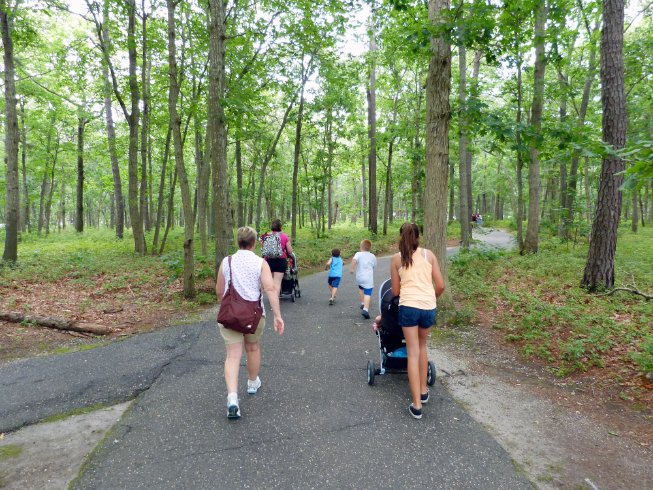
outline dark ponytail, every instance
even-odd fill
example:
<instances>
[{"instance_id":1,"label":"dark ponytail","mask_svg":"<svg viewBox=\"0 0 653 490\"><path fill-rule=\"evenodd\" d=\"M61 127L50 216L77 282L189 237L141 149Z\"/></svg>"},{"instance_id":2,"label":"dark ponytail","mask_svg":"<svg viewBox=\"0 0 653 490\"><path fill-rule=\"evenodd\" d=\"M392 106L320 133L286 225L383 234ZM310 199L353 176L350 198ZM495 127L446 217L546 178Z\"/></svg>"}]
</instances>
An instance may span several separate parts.
<instances>
[{"instance_id":1,"label":"dark ponytail","mask_svg":"<svg viewBox=\"0 0 653 490\"><path fill-rule=\"evenodd\" d=\"M413 262L412 256L419 246L419 230L416 224L412 223L404 223L400 229L400 239L398 244L401 256L401 260L403 268L407 268L411 266Z\"/></svg>"}]
</instances>

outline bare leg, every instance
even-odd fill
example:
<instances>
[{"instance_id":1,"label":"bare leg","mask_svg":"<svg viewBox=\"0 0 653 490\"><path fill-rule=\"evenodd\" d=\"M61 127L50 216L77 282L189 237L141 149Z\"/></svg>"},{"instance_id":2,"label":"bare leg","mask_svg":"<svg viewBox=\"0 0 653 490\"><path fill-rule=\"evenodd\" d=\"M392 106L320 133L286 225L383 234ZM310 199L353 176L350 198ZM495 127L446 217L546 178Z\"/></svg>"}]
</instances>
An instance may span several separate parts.
<instances>
[{"instance_id":1,"label":"bare leg","mask_svg":"<svg viewBox=\"0 0 653 490\"><path fill-rule=\"evenodd\" d=\"M255 381L259 373L261 360L261 356L260 345L258 341L256 342L245 342L246 355L247 359L247 367L249 380Z\"/></svg>"},{"instance_id":2,"label":"bare leg","mask_svg":"<svg viewBox=\"0 0 653 490\"><path fill-rule=\"evenodd\" d=\"M239 371L243 348L243 342L226 344L226 356L224 368L225 379L228 393L232 393L237 392L238 378Z\"/></svg>"},{"instance_id":3,"label":"bare leg","mask_svg":"<svg viewBox=\"0 0 653 490\"><path fill-rule=\"evenodd\" d=\"M418 332L418 327L402 327L406 342L409 385L413 406L418 409L422 408L420 389L420 373L419 364L420 354Z\"/></svg>"},{"instance_id":4,"label":"bare leg","mask_svg":"<svg viewBox=\"0 0 653 490\"><path fill-rule=\"evenodd\" d=\"M284 274L285 273L279 272L274 272L273 274L273 278L277 296L280 294L281 289L281 285Z\"/></svg>"},{"instance_id":5,"label":"bare leg","mask_svg":"<svg viewBox=\"0 0 653 490\"><path fill-rule=\"evenodd\" d=\"M335 299L336 297L338 288L336 287L332 287L331 290L331 297Z\"/></svg>"},{"instance_id":6,"label":"bare leg","mask_svg":"<svg viewBox=\"0 0 653 490\"><path fill-rule=\"evenodd\" d=\"M362 289L361 291L360 287L358 290L360 302L362 305L364 302L364 294Z\"/></svg>"},{"instance_id":7,"label":"bare leg","mask_svg":"<svg viewBox=\"0 0 653 490\"><path fill-rule=\"evenodd\" d=\"M428 389L427 386L428 362L428 354L426 345L426 341L430 333L430 328L418 328L419 346L419 355L420 393L426 393Z\"/></svg>"},{"instance_id":8,"label":"bare leg","mask_svg":"<svg viewBox=\"0 0 653 490\"><path fill-rule=\"evenodd\" d=\"M363 304L363 309L369 311L369 307L371 299L371 296L367 295L364 295Z\"/></svg>"}]
</instances>

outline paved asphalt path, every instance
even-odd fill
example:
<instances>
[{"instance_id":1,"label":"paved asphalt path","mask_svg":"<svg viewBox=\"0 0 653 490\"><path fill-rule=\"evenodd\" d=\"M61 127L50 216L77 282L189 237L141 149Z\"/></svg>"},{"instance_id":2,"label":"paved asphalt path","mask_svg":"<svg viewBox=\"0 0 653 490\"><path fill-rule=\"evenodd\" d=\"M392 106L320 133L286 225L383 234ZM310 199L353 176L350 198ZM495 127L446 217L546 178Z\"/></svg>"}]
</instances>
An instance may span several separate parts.
<instances>
[{"instance_id":1,"label":"paved asphalt path","mask_svg":"<svg viewBox=\"0 0 653 490\"><path fill-rule=\"evenodd\" d=\"M263 335L262 387L257 395L246 395L246 369L240 371L241 420L226 420L226 396L223 377L224 346L213 322L176 327L134 338L91 351L15 362L0 367L0 432L10 430L52 414L95 403L107 403L137 396L133 405L89 459L74 487L82 489L289 488L375 488L510 489L532 488L524 476L516 472L507 453L454 402L439 382L431 390L431 399L421 420L412 419L407 410L409 399L406 374L378 376L373 387L366 385L366 360L378 358L378 344L369 327L370 321L361 318L353 277L346 272L336 305L329 307L325 273L300 278L302 297L295 303L281 303L287 331L281 338L270 329ZM388 276L389 259L382 258L377 269L376 284Z\"/></svg>"}]
</instances>

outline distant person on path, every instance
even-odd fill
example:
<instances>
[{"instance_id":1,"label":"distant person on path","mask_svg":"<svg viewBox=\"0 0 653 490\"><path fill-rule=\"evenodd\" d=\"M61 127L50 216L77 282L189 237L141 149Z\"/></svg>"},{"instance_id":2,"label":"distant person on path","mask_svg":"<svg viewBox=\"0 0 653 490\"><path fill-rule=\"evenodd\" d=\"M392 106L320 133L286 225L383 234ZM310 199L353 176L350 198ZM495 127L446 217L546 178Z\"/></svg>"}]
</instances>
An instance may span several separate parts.
<instances>
[{"instance_id":1,"label":"distant person on path","mask_svg":"<svg viewBox=\"0 0 653 490\"><path fill-rule=\"evenodd\" d=\"M327 262L325 266L325 270L329 270L328 279L328 285L330 293L329 305L333 305L335 301L340 281L341 281L343 269L343 260L340 256L340 251L337 247L332 250L331 258Z\"/></svg>"},{"instance_id":2,"label":"distant person on path","mask_svg":"<svg viewBox=\"0 0 653 490\"><path fill-rule=\"evenodd\" d=\"M476 213L473 213L471 217L472 227L473 228L477 226L477 219L478 217Z\"/></svg>"},{"instance_id":3,"label":"distant person on path","mask_svg":"<svg viewBox=\"0 0 653 490\"><path fill-rule=\"evenodd\" d=\"M374 285L373 273L377 263L375 255L370 252L372 245L371 240L365 239L360 242L360 251L354 255L350 268L350 274L356 272L356 279L359 290L360 306L363 318L370 319L369 307Z\"/></svg>"},{"instance_id":4,"label":"distant person on path","mask_svg":"<svg viewBox=\"0 0 653 490\"><path fill-rule=\"evenodd\" d=\"M480 229L482 227L483 219L481 214L478 214L477 217L477 224Z\"/></svg>"},{"instance_id":5,"label":"distant person on path","mask_svg":"<svg viewBox=\"0 0 653 490\"><path fill-rule=\"evenodd\" d=\"M422 416L422 405L430 400L427 385L428 360L426 342L432 326L436 323L437 303L436 298L440 296L444 290L444 282L437 259L431 251L419 246L419 228L413 223L404 223L400 229L399 252L391 257L391 273L392 295L399 295L399 325L403 331L406 342L408 361L408 376L412 402L409 406L410 415L419 420Z\"/></svg>"},{"instance_id":6,"label":"distant person on path","mask_svg":"<svg viewBox=\"0 0 653 490\"><path fill-rule=\"evenodd\" d=\"M262 287L266 293L274 316L274 330L281 336L284 331L284 322L280 314L279 297L268 264L254 253L256 246L257 232L251 227L238 228L237 237L239 250L231 256L233 285L229 284L230 271L228 257L224 258L218 272L216 287L217 297L221 300L228 288L233 286L242 298L249 301L255 301L259 299ZM219 330L225 342L227 353L224 366L224 372L227 389L227 418L235 419L241 416L237 391L239 371L244 344L246 352L248 376L247 389L248 394L256 394L261 385L259 374L261 355L259 342L265 326L265 312L254 334L244 334L225 328L219 324Z\"/></svg>"},{"instance_id":7,"label":"distant person on path","mask_svg":"<svg viewBox=\"0 0 653 490\"><path fill-rule=\"evenodd\" d=\"M288 235L282 232L282 224L280 220L276 219L271 222L271 231L261 236L262 252L262 256L267 262L272 273L277 296L280 294L282 280L287 268L287 263L288 256L293 254L293 250ZM294 267L297 267L295 260Z\"/></svg>"}]
</instances>

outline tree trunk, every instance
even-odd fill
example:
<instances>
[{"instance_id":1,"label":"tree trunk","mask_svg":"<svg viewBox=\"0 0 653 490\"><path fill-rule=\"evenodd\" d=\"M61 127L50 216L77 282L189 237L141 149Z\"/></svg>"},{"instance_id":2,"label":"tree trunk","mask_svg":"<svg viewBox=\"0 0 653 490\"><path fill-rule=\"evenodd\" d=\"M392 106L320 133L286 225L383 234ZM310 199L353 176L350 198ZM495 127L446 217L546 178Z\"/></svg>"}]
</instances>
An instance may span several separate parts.
<instances>
[{"instance_id":1,"label":"tree trunk","mask_svg":"<svg viewBox=\"0 0 653 490\"><path fill-rule=\"evenodd\" d=\"M546 61L545 54L545 28L547 13L546 0L538 0L535 22L535 57L533 101L531 111L531 125L536 135L540 134L541 130L544 95L544 81ZM539 213L540 203L540 176L539 143L537 138L531 138L530 151L530 162L528 175L529 187L529 200L528 223L526 237L524 244L524 253L537 253L539 242L539 229L540 217Z\"/></svg>"},{"instance_id":2,"label":"tree trunk","mask_svg":"<svg viewBox=\"0 0 653 490\"><path fill-rule=\"evenodd\" d=\"M142 0L142 55L141 78L141 84L143 96L143 110L141 130L141 144L140 148L141 156L140 206L140 212L146 232L151 230L151 222L149 214L148 201L148 170L147 166L149 142L150 122L150 97L149 93L150 81L150 63L148 55L147 20L149 16L145 10L145 0Z\"/></svg>"},{"instance_id":3,"label":"tree trunk","mask_svg":"<svg viewBox=\"0 0 653 490\"><path fill-rule=\"evenodd\" d=\"M52 165L50 169L50 175L48 181L46 202L45 205L45 213L44 224L46 237L49 235L51 218L52 203L54 188L55 178L56 162L57 164L60 145L60 135L58 131L55 142L54 153Z\"/></svg>"},{"instance_id":4,"label":"tree trunk","mask_svg":"<svg viewBox=\"0 0 653 490\"><path fill-rule=\"evenodd\" d=\"M335 222L335 218L333 212L333 156L335 143L333 140L333 108L329 106L326 124L328 129L326 133L327 137L327 168L328 190L328 228L330 231Z\"/></svg>"},{"instance_id":5,"label":"tree trunk","mask_svg":"<svg viewBox=\"0 0 653 490\"><path fill-rule=\"evenodd\" d=\"M516 120L517 128L516 141L517 145L516 160L517 205L516 217L517 233L517 239L518 247L520 254L524 251L523 228L523 212L524 208L523 185L523 162L522 137L521 124L522 120L523 86L522 77L522 66L521 53L517 53L517 111Z\"/></svg>"},{"instance_id":6,"label":"tree trunk","mask_svg":"<svg viewBox=\"0 0 653 490\"><path fill-rule=\"evenodd\" d=\"M312 63L312 58L309 64L305 69L302 60L301 85L299 97L299 105L296 125L294 151L293 164L292 189L291 220L291 239L294 243L296 239L297 215L297 191L298 181L299 161L301 150L301 137L304 106L304 88L309 75L310 67Z\"/></svg>"},{"instance_id":7,"label":"tree trunk","mask_svg":"<svg viewBox=\"0 0 653 490\"><path fill-rule=\"evenodd\" d=\"M461 237L461 247L465 248L469 248L471 239L471 232L470 219L472 212L470 204L471 192L471 188L467 186L471 180L471 168L467 168L467 147L468 143L466 109L466 49L464 45L461 45L458 50L459 66L459 218Z\"/></svg>"},{"instance_id":8,"label":"tree trunk","mask_svg":"<svg viewBox=\"0 0 653 490\"><path fill-rule=\"evenodd\" d=\"M437 37L432 37L430 45L431 54L426 82L426 157L425 174L427 191L424 195L424 245L433 251L438 258L440 267L446 284L448 285L446 248L447 238L447 210L449 151L449 126L451 114L449 99L451 87L451 49L442 33ZM430 22L433 26L439 27L446 17L449 7L449 0L428 0L428 14ZM453 306L451 293L448 287L439 302L445 310Z\"/></svg>"},{"instance_id":9,"label":"tree trunk","mask_svg":"<svg viewBox=\"0 0 653 490\"><path fill-rule=\"evenodd\" d=\"M374 28L370 25L370 33L369 50L371 61L368 90L367 89L368 111L368 127L369 149L368 165L369 177L369 207L368 226L369 230L372 234L376 235L378 231L378 210L376 182L377 145L376 136L376 63L375 59L376 53L376 45Z\"/></svg>"},{"instance_id":10,"label":"tree trunk","mask_svg":"<svg viewBox=\"0 0 653 490\"><path fill-rule=\"evenodd\" d=\"M78 117L77 146L77 174L76 203L75 230L80 233L84 231L84 136L85 126L87 122L84 115L80 114Z\"/></svg>"},{"instance_id":11,"label":"tree trunk","mask_svg":"<svg viewBox=\"0 0 653 490\"><path fill-rule=\"evenodd\" d=\"M415 88L417 97L417 101L414 124L415 128L415 134L413 142L413 152L411 161L412 165L411 202L411 222L417 223L418 210L420 202L419 196L420 194L421 169L422 158L420 136L421 129L422 105L422 79L418 70L416 70L415 77Z\"/></svg>"},{"instance_id":12,"label":"tree trunk","mask_svg":"<svg viewBox=\"0 0 653 490\"><path fill-rule=\"evenodd\" d=\"M261 213L261 207L265 178L267 167L273 156L278 142L287 122L289 114L294 104L294 100L292 100L286 110L283 117L281 125L272 143L268 149L261 166L258 185L256 211L256 219L255 226L257 231L260 231Z\"/></svg>"},{"instance_id":13,"label":"tree trunk","mask_svg":"<svg viewBox=\"0 0 653 490\"><path fill-rule=\"evenodd\" d=\"M163 213L163 208L164 194L166 171L167 164L169 157L169 153L172 131L170 125L168 127L161 167L161 175L160 180L157 206L155 230L152 247L152 254L156 254L158 249L159 232Z\"/></svg>"},{"instance_id":14,"label":"tree trunk","mask_svg":"<svg viewBox=\"0 0 653 490\"><path fill-rule=\"evenodd\" d=\"M633 210L631 224L631 230L633 233L637 233L638 229L639 211L638 207L638 203L639 191L637 187L632 190L632 202Z\"/></svg>"},{"instance_id":15,"label":"tree trunk","mask_svg":"<svg viewBox=\"0 0 653 490\"><path fill-rule=\"evenodd\" d=\"M0 0L0 27L3 44L5 99L5 143L6 179L5 187L6 191L5 217L6 227L3 260L13 262L17 262L17 253L20 198L18 181L18 151L19 137L15 77L13 42L11 29L12 21L9 17L14 14L8 7L5 0Z\"/></svg>"},{"instance_id":16,"label":"tree trunk","mask_svg":"<svg viewBox=\"0 0 653 490\"><path fill-rule=\"evenodd\" d=\"M23 209L21 216L20 230L22 231L31 232L30 207L30 203L26 165L27 143L27 129L25 119L24 99L21 99L20 105L21 107L21 127L22 129L20 134L21 144L21 158L22 170L23 192Z\"/></svg>"},{"instance_id":17,"label":"tree trunk","mask_svg":"<svg viewBox=\"0 0 653 490\"><path fill-rule=\"evenodd\" d=\"M388 161L386 174L385 187L385 201L383 223L383 235L387 235L387 229L391 211L392 193L392 164L394 139L391 135L388 150Z\"/></svg>"},{"instance_id":18,"label":"tree trunk","mask_svg":"<svg viewBox=\"0 0 653 490\"><path fill-rule=\"evenodd\" d=\"M171 0L166 1L168 17L168 55L169 77L170 82L168 102L174 149L174 153L182 200L184 223L184 265L183 280L184 298L191 299L195 297L194 271L194 234L195 230L192 198L184 161L183 146L181 132L181 121L177 108L179 92L175 41L176 37L175 12L176 4Z\"/></svg>"},{"instance_id":19,"label":"tree trunk","mask_svg":"<svg viewBox=\"0 0 653 490\"><path fill-rule=\"evenodd\" d=\"M242 155L241 144L241 139L237 135L235 145L235 159L236 167L237 189L237 225L239 228L245 226L244 192L243 185Z\"/></svg>"},{"instance_id":20,"label":"tree trunk","mask_svg":"<svg viewBox=\"0 0 653 490\"><path fill-rule=\"evenodd\" d=\"M572 154L571 166L567 185L565 202L563 238L569 238L575 214L575 204L578 181L578 172L580 156L577 150L574 150ZM591 88L595 77L596 69L596 55L597 47L592 33L587 32L590 36L590 49L588 67L584 85L580 108L578 113L577 128L582 128L585 124L585 120L591 92ZM599 28L598 21L594 31L595 33Z\"/></svg>"},{"instance_id":21,"label":"tree trunk","mask_svg":"<svg viewBox=\"0 0 653 490\"><path fill-rule=\"evenodd\" d=\"M621 186L623 182L624 161L611 155L603 157L595 217L593 223L588 257L581 285L592 292L602 288L612 288L614 284L614 262L617 240L617 231L622 202ZM623 56L624 0L603 0L603 27L601 41L601 96L603 112L602 119L603 140L617 150L624 148L626 141L626 132L627 126L624 81L624 65Z\"/></svg>"},{"instance_id":22,"label":"tree trunk","mask_svg":"<svg viewBox=\"0 0 653 490\"><path fill-rule=\"evenodd\" d=\"M169 231L174 224L174 198L177 180L177 171L176 167L175 167L169 178L170 182L166 221L166 226L159 251L159 255L163 253L165 245Z\"/></svg>"},{"instance_id":23,"label":"tree trunk","mask_svg":"<svg viewBox=\"0 0 653 490\"><path fill-rule=\"evenodd\" d=\"M225 88L225 54L226 46L225 5L222 0L209 0L208 4L209 10L209 75L208 98L208 119L206 141L206 154L212 168L213 198L213 206L216 242L215 247L215 267L216 275L222 260L228 253L233 237L230 219L230 207L226 144L227 140L224 108L222 104Z\"/></svg>"},{"instance_id":24,"label":"tree trunk","mask_svg":"<svg viewBox=\"0 0 653 490\"><path fill-rule=\"evenodd\" d=\"M364 227L367 228L368 226L367 194L366 175L365 155L363 151L361 161L361 169L362 173L361 177L362 181L362 187L361 206L363 218Z\"/></svg>"},{"instance_id":25,"label":"tree trunk","mask_svg":"<svg viewBox=\"0 0 653 490\"><path fill-rule=\"evenodd\" d=\"M139 199L138 150L139 138L140 98L137 75L137 61L135 32L136 16L136 7L135 0L126 0L128 15L128 24L127 39L129 66L129 85L131 101L131 114L125 114L129 127L129 142L128 151L129 203L130 218L135 246L135 253L146 254L146 248L141 211L141 203Z\"/></svg>"}]
</instances>

